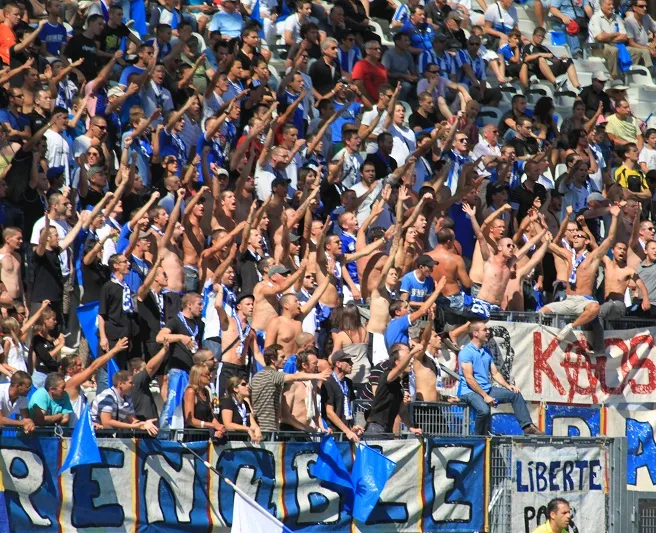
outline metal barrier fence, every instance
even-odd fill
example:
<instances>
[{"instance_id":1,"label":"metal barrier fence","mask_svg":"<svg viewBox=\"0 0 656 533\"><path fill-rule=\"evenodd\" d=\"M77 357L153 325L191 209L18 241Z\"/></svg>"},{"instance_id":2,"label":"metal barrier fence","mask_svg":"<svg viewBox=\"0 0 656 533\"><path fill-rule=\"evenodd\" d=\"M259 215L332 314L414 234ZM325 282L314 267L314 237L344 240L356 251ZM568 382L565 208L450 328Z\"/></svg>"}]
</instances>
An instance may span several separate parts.
<instances>
[{"instance_id":1,"label":"metal barrier fence","mask_svg":"<svg viewBox=\"0 0 656 533\"><path fill-rule=\"evenodd\" d=\"M566 438L550 437L547 442L552 446L592 445L598 446L608 453L609 471L608 488L605 509L599 511L607 514L607 528L594 530L600 533L628 533L634 530L631 526L632 517L631 504L626 488L626 439L582 438ZM544 444L546 439L542 437L495 437L491 439L490 462L490 484L489 515L490 533L507 533L512 531L513 505L512 499L513 483L512 471L513 457L512 442L520 442ZM652 500L652 506L645 506L646 523L650 529L639 529L645 533L656 533L656 501Z\"/></svg>"},{"instance_id":2,"label":"metal barrier fence","mask_svg":"<svg viewBox=\"0 0 656 533\"><path fill-rule=\"evenodd\" d=\"M470 435L470 413L469 406L463 403L435 402L412 402L410 405L410 418L414 427L421 428L424 435L457 436L466 436Z\"/></svg>"},{"instance_id":3,"label":"metal barrier fence","mask_svg":"<svg viewBox=\"0 0 656 533\"><path fill-rule=\"evenodd\" d=\"M639 533L656 533L656 500L649 500L641 499L639 502Z\"/></svg>"}]
</instances>

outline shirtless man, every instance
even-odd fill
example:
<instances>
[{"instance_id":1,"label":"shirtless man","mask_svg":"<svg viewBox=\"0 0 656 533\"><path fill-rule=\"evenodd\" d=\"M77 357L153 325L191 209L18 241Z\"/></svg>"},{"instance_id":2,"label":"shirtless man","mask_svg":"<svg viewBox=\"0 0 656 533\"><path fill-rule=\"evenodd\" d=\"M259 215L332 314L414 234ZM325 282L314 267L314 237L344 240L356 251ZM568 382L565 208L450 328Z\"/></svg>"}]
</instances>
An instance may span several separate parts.
<instances>
[{"instance_id":1,"label":"shirtless man","mask_svg":"<svg viewBox=\"0 0 656 533\"><path fill-rule=\"evenodd\" d=\"M342 245L340 237L336 235L326 236L330 225L330 219L326 219L317 248L317 279L320 285L329 274L327 263L330 258L336 262L332 271L334 275L334 284L330 284L319 300L319 304L322 310L322 315L320 319L322 324L318 343L321 354L324 350L328 335L329 319L333 309L339 305L341 296L343 292L343 281L344 273L348 274L346 268L346 264L368 255L387 243L388 239L391 239L397 226L390 227L382 238L375 240L364 248L352 254L342 254Z\"/></svg>"},{"instance_id":2,"label":"shirtless man","mask_svg":"<svg viewBox=\"0 0 656 533\"><path fill-rule=\"evenodd\" d=\"M162 266L168 277L168 290L181 293L185 290L185 277L181 250L178 242L184 231L182 225L178 223L180 217L181 207L185 194L184 189L178 189L176 202L170 216L163 207L156 207L151 210L150 217L152 222L151 227L151 234L154 239L156 246L153 253L162 258Z\"/></svg>"},{"instance_id":3,"label":"shirtless man","mask_svg":"<svg viewBox=\"0 0 656 533\"><path fill-rule=\"evenodd\" d=\"M279 315L279 305L278 296L287 292L304 275L307 265L307 260L303 260L299 269L293 274L284 266L274 264L273 258L268 257L261 260L258 264L258 269L262 276L262 280L255 287L253 291L254 303L252 326L258 337L258 343L262 352L264 348L265 333L269 323Z\"/></svg>"},{"instance_id":4,"label":"shirtless man","mask_svg":"<svg viewBox=\"0 0 656 533\"><path fill-rule=\"evenodd\" d=\"M315 381L297 381L286 384L282 397L281 408L281 431L304 431L312 433L319 433L324 431L320 418L321 413L317 405L317 386ZM296 362L296 367L299 373L318 374L318 358L314 349L307 352L299 352Z\"/></svg>"},{"instance_id":5,"label":"shirtless man","mask_svg":"<svg viewBox=\"0 0 656 533\"><path fill-rule=\"evenodd\" d=\"M222 364L219 377L219 388L218 392L221 396L225 391L225 385L231 377L238 376L248 381L250 377L250 370L247 357L251 349L257 361L264 366L264 360L255 341L255 335L247 320L253 316L254 299L252 295L242 293L238 298L236 306L236 312L234 316L228 316L223 305L223 286L217 283L216 308L218 312L222 330L222 346L223 350L221 360Z\"/></svg>"},{"instance_id":6,"label":"shirtless man","mask_svg":"<svg viewBox=\"0 0 656 533\"><path fill-rule=\"evenodd\" d=\"M183 224L185 232L183 236L182 246L183 252L183 265L185 280L185 292L198 292L199 288L199 280L198 263L204 248L205 237L201 226L201 222L205 214L205 208L204 204L206 200L205 193L210 189L204 185L193 198L186 204L183 220Z\"/></svg>"},{"instance_id":7,"label":"shirtless man","mask_svg":"<svg viewBox=\"0 0 656 533\"><path fill-rule=\"evenodd\" d=\"M556 279L553 284L552 297L552 301L560 301L566 298L567 290L567 281L571 268L570 264L571 260L570 256L573 236L579 229L577 223L569 218L573 211L572 206L566 206L566 215L561 223L559 230L549 247L549 249L553 256L556 273ZM564 255L559 253L553 248L560 248L568 253Z\"/></svg>"},{"instance_id":8,"label":"shirtless man","mask_svg":"<svg viewBox=\"0 0 656 533\"><path fill-rule=\"evenodd\" d=\"M506 226L504 220L499 218L503 213L512 211L510 204L506 204L499 209L493 212L486 218L481 226L481 230L485 236L488 232L486 242L491 246L495 246L498 241L504 237ZM481 254L480 242L476 241L469 274L471 282L471 293L472 297L476 297L481 288L484 276L484 269L485 261Z\"/></svg>"},{"instance_id":9,"label":"shirtless man","mask_svg":"<svg viewBox=\"0 0 656 533\"><path fill-rule=\"evenodd\" d=\"M576 232L573 237L571 258L572 264L569 279L570 292L564 301L552 303L545 307L541 308L540 313L554 313L579 315L575 321L566 325L557 336L557 341L562 342L571 334L574 328L587 324L595 320L599 314L600 306L593 296L598 268L602 258L606 255L615 239L621 207L614 205L609 209L612 216L612 222L606 239L594 251L588 251L589 238L588 234L582 231ZM601 348L600 343L603 343L603 335L597 333L593 336L595 348ZM566 256L567 252L560 250L561 257Z\"/></svg>"},{"instance_id":10,"label":"shirtless man","mask_svg":"<svg viewBox=\"0 0 656 533\"><path fill-rule=\"evenodd\" d=\"M215 210L215 217L216 221L220 227L229 231L233 230L236 225L235 216L237 205L235 193L227 190L220 193L220 197Z\"/></svg>"},{"instance_id":11,"label":"shirtless man","mask_svg":"<svg viewBox=\"0 0 656 533\"><path fill-rule=\"evenodd\" d=\"M604 303L600 306L599 317L601 320L620 318L626 316L626 306L624 302L626 290L632 280L641 292L643 302L649 302L648 292L644 282L639 278L635 269L631 267L627 266L627 245L622 242L616 242L613 248L613 260L606 256L602 258L605 270L604 281Z\"/></svg>"},{"instance_id":12,"label":"shirtless man","mask_svg":"<svg viewBox=\"0 0 656 533\"><path fill-rule=\"evenodd\" d=\"M397 251L402 245L400 236L395 236L390 253L387 257L380 274L378 285L372 290L370 301L370 316L366 329L372 336L372 359L373 365L378 364L388 358L387 348L385 342L384 336L385 330L390 319L389 308L391 301L398 298L390 299L388 282L393 281L393 286L395 286L398 280L397 269L393 267ZM393 272L392 279L388 279Z\"/></svg>"},{"instance_id":13,"label":"shirtless man","mask_svg":"<svg viewBox=\"0 0 656 533\"><path fill-rule=\"evenodd\" d=\"M552 239L552 235L548 233L546 227L540 233L544 239L540 247L536 249L528 261L518 264L515 271L511 275L503 297L502 308L505 311L525 311L523 285L526 278L535 268L539 266L545 254Z\"/></svg>"},{"instance_id":14,"label":"shirtless man","mask_svg":"<svg viewBox=\"0 0 656 533\"><path fill-rule=\"evenodd\" d=\"M447 307L456 314L463 314L466 310L463 288L469 288L473 285L467 270L463 258L455 252L455 233L449 229L442 229L437 234L437 247L426 254L438 263L434 266L432 275L434 279L446 278L446 284L438 301L438 306Z\"/></svg>"},{"instance_id":15,"label":"shirtless man","mask_svg":"<svg viewBox=\"0 0 656 533\"><path fill-rule=\"evenodd\" d=\"M630 266L636 268L646 258L645 249L647 243L656 237L654 222L647 220L640 222L640 210L637 210L633 225L633 230L628 242L629 246L628 253L628 262ZM618 242L624 242L619 239Z\"/></svg>"},{"instance_id":16,"label":"shirtless man","mask_svg":"<svg viewBox=\"0 0 656 533\"><path fill-rule=\"evenodd\" d=\"M275 344L281 345L285 354L285 361L286 363L296 355L296 338L302 331L302 323L306 315L314 309L321 296L325 291L332 280L332 276L326 276L323 281L314 291L310 299L301 305L295 293L287 293L282 295L279 302L281 310L281 316L278 316L269 321L266 331L265 342L265 348ZM329 259L329 270L334 270L334 261ZM289 364L295 364L295 361Z\"/></svg>"},{"instance_id":17,"label":"shirtless man","mask_svg":"<svg viewBox=\"0 0 656 533\"><path fill-rule=\"evenodd\" d=\"M470 217L473 229L478 241L482 258L485 262L484 267L483 282L477 297L473 298L471 312L485 320L489 319L490 312L500 311L503 298L512 272L515 268L517 263L546 233L546 229L534 237L520 250L515 254L516 246L510 238L503 238L498 240L496 250L491 250L475 217L476 210L467 204L462 204L463 211Z\"/></svg>"},{"instance_id":18,"label":"shirtless man","mask_svg":"<svg viewBox=\"0 0 656 533\"><path fill-rule=\"evenodd\" d=\"M19 228L9 227L4 229L2 235L5 244L0 249L0 280L5 285L6 290L14 301L18 300L22 302L26 305L21 274L21 259L18 251L23 243L23 237L22 232Z\"/></svg>"}]
</instances>

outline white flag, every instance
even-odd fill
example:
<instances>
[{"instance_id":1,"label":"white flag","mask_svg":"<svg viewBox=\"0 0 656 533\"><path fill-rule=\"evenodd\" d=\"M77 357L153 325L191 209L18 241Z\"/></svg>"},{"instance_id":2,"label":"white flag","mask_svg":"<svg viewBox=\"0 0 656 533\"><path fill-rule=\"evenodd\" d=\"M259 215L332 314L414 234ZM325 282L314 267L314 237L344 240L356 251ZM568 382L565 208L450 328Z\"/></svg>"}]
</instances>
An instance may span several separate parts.
<instances>
[{"instance_id":1,"label":"white flag","mask_svg":"<svg viewBox=\"0 0 656 533\"><path fill-rule=\"evenodd\" d=\"M237 487L233 485L235 492L233 508L233 519L231 533L284 533L291 532L279 520L269 513L254 500Z\"/></svg>"}]
</instances>

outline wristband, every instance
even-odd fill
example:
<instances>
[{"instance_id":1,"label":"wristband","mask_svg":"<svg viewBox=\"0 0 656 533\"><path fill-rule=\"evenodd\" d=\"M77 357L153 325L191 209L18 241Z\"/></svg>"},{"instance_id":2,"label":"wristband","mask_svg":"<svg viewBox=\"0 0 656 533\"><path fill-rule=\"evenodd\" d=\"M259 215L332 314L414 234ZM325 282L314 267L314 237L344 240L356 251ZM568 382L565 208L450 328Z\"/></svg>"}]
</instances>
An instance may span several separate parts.
<instances>
[{"instance_id":1,"label":"wristband","mask_svg":"<svg viewBox=\"0 0 656 533\"><path fill-rule=\"evenodd\" d=\"M205 422L203 421L201 421L201 428L205 428Z\"/></svg>"}]
</instances>

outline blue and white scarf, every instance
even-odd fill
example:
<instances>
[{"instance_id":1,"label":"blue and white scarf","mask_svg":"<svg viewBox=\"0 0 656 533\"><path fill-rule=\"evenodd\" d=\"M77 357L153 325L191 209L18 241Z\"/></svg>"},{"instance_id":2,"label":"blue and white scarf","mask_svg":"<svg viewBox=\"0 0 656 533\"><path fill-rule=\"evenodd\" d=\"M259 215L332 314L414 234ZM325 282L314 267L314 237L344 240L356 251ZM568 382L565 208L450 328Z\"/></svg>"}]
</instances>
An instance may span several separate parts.
<instances>
[{"instance_id":1,"label":"blue and white scarf","mask_svg":"<svg viewBox=\"0 0 656 533\"><path fill-rule=\"evenodd\" d=\"M122 304L122 308L124 312L130 313L134 313L134 305L131 291L128 285L123 280L119 280L116 276L112 274L111 279L113 282L121 286L123 290Z\"/></svg>"},{"instance_id":2,"label":"blue and white scarf","mask_svg":"<svg viewBox=\"0 0 656 533\"><path fill-rule=\"evenodd\" d=\"M572 249L572 268L569 279L569 282L572 287L576 286L577 271L582 262L587 258L588 252L586 249L581 256L577 258L576 255L576 251Z\"/></svg>"}]
</instances>

